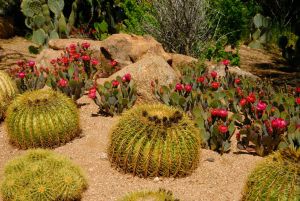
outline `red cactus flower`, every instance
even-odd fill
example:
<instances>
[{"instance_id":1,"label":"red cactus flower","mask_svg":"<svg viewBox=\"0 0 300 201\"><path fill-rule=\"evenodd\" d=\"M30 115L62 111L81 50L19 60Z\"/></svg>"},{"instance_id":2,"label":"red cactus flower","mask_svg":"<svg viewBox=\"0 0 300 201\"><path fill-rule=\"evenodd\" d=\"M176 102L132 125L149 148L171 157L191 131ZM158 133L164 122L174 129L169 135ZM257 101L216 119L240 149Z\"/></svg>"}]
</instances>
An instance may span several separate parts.
<instances>
[{"instance_id":1,"label":"red cactus flower","mask_svg":"<svg viewBox=\"0 0 300 201\"><path fill-rule=\"evenodd\" d=\"M28 64L29 67L34 67L35 65L35 61L29 61Z\"/></svg>"},{"instance_id":2,"label":"red cactus flower","mask_svg":"<svg viewBox=\"0 0 300 201\"><path fill-rule=\"evenodd\" d=\"M88 95L89 98L94 99L96 98L96 88L94 87L90 89Z\"/></svg>"},{"instance_id":3,"label":"red cactus flower","mask_svg":"<svg viewBox=\"0 0 300 201\"><path fill-rule=\"evenodd\" d=\"M241 107L243 107L247 104L247 100L244 98L240 100L239 103Z\"/></svg>"},{"instance_id":4,"label":"red cactus flower","mask_svg":"<svg viewBox=\"0 0 300 201\"><path fill-rule=\"evenodd\" d=\"M220 83L218 82L213 82L212 81L211 86L213 89L218 89L220 85Z\"/></svg>"},{"instance_id":5,"label":"red cactus flower","mask_svg":"<svg viewBox=\"0 0 300 201\"><path fill-rule=\"evenodd\" d=\"M300 87L296 87L296 93L300 93Z\"/></svg>"},{"instance_id":6,"label":"red cactus flower","mask_svg":"<svg viewBox=\"0 0 300 201\"><path fill-rule=\"evenodd\" d=\"M124 75L124 79L125 78L127 82L130 82L131 78L131 74L129 73L128 73Z\"/></svg>"},{"instance_id":7,"label":"red cactus flower","mask_svg":"<svg viewBox=\"0 0 300 201\"><path fill-rule=\"evenodd\" d=\"M185 91L189 93L190 92L192 91L192 86L190 84L186 84L188 85L185 85Z\"/></svg>"},{"instance_id":8,"label":"red cactus flower","mask_svg":"<svg viewBox=\"0 0 300 201\"><path fill-rule=\"evenodd\" d=\"M265 110L267 106L267 104L262 101L259 101L259 102L256 107L257 111L261 112Z\"/></svg>"},{"instance_id":9,"label":"red cactus flower","mask_svg":"<svg viewBox=\"0 0 300 201\"><path fill-rule=\"evenodd\" d=\"M90 60L90 56L86 55L84 55L81 57L83 61L89 61Z\"/></svg>"},{"instance_id":10,"label":"red cactus flower","mask_svg":"<svg viewBox=\"0 0 300 201\"><path fill-rule=\"evenodd\" d=\"M77 45L76 47L76 44L73 43L69 45L69 48L72 49L76 49Z\"/></svg>"},{"instance_id":11,"label":"red cactus flower","mask_svg":"<svg viewBox=\"0 0 300 201\"><path fill-rule=\"evenodd\" d=\"M218 128L220 133L224 134L228 132L228 127L224 125L219 125L219 127Z\"/></svg>"},{"instance_id":12,"label":"red cactus flower","mask_svg":"<svg viewBox=\"0 0 300 201\"><path fill-rule=\"evenodd\" d=\"M58 86L62 87L66 87L68 83L68 81L67 80L62 78L62 80L61 78L58 82Z\"/></svg>"},{"instance_id":13,"label":"red cactus flower","mask_svg":"<svg viewBox=\"0 0 300 201\"><path fill-rule=\"evenodd\" d=\"M217 73L216 71L213 71L210 73L212 78L216 78L218 74Z\"/></svg>"},{"instance_id":14,"label":"red cactus flower","mask_svg":"<svg viewBox=\"0 0 300 201\"><path fill-rule=\"evenodd\" d=\"M214 116L219 116L219 110L215 108L213 110L212 108L211 115Z\"/></svg>"},{"instance_id":15,"label":"red cactus flower","mask_svg":"<svg viewBox=\"0 0 300 201\"><path fill-rule=\"evenodd\" d=\"M74 59L78 60L78 58L79 60L81 56L80 53L77 53L73 54Z\"/></svg>"},{"instance_id":16,"label":"red cactus flower","mask_svg":"<svg viewBox=\"0 0 300 201\"><path fill-rule=\"evenodd\" d=\"M58 61L55 59L53 59L49 62L53 65Z\"/></svg>"},{"instance_id":17,"label":"red cactus flower","mask_svg":"<svg viewBox=\"0 0 300 201\"><path fill-rule=\"evenodd\" d=\"M66 65L67 63L68 65L69 59L70 58L65 57L63 57L59 60Z\"/></svg>"},{"instance_id":18,"label":"red cactus flower","mask_svg":"<svg viewBox=\"0 0 300 201\"><path fill-rule=\"evenodd\" d=\"M248 97L247 96L247 101L250 103L254 103L256 100L255 94L254 93L250 93Z\"/></svg>"},{"instance_id":19,"label":"red cactus flower","mask_svg":"<svg viewBox=\"0 0 300 201\"><path fill-rule=\"evenodd\" d=\"M242 81L238 78L237 77L234 81L235 84L240 84L241 82Z\"/></svg>"},{"instance_id":20,"label":"red cactus flower","mask_svg":"<svg viewBox=\"0 0 300 201\"><path fill-rule=\"evenodd\" d=\"M99 64L99 61L96 59L92 59L91 62L91 64L95 66Z\"/></svg>"},{"instance_id":21,"label":"red cactus flower","mask_svg":"<svg viewBox=\"0 0 300 201\"><path fill-rule=\"evenodd\" d=\"M236 133L236 138L239 142L240 140L241 134L239 133L240 132Z\"/></svg>"},{"instance_id":22,"label":"red cactus flower","mask_svg":"<svg viewBox=\"0 0 300 201\"><path fill-rule=\"evenodd\" d=\"M228 115L228 113L226 109L219 109L218 114L219 117L226 118Z\"/></svg>"},{"instance_id":23,"label":"red cactus flower","mask_svg":"<svg viewBox=\"0 0 300 201\"><path fill-rule=\"evenodd\" d=\"M18 75L19 78L22 79L24 78L26 74L24 73L26 72L19 72Z\"/></svg>"},{"instance_id":24,"label":"red cactus flower","mask_svg":"<svg viewBox=\"0 0 300 201\"><path fill-rule=\"evenodd\" d=\"M178 83L177 83L175 87L175 90L178 91L182 91L184 87L183 86L182 84Z\"/></svg>"},{"instance_id":25,"label":"red cactus flower","mask_svg":"<svg viewBox=\"0 0 300 201\"><path fill-rule=\"evenodd\" d=\"M296 102L299 106L300 104L300 97L296 98Z\"/></svg>"},{"instance_id":26,"label":"red cactus flower","mask_svg":"<svg viewBox=\"0 0 300 201\"><path fill-rule=\"evenodd\" d=\"M112 81L113 88L114 86L115 88L119 86L120 83L116 80Z\"/></svg>"},{"instance_id":27,"label":"red cactus flower","mask_svg":"<svg viewBox=\"0 0 300 201\"><path fill-rule=\"evenodd\" d=\"M118 64L118 62L114 60L110 60L110 64L113 68L114 67Z\"/></svg>"},{"instance_id":28,"label":"red cactus flower","mask_svg":"<svg viewBox=\"0 0 300 201\"><path fill-rule=\"evenodd\" d=\"M281 118L277 118L271 121L272 128L277 129L284 129L287 125L286 121Z\"/></svg>"},{"instance_id":29,"label":"red cactus flower","mask_svg":"<svg viewBox=\"0 0 300 201\"><path fill-rule=\"evenodd\" d=\"M23 67L25 63L23 62L25 61L21 61L21 60L17 62L17 64L19 67Z\"/></svg>"},{"instance_id":30,"label":"red cactus flower","mask_svg":"<svg viewBox=\"0 0 300 201\"><path fill-rule=\"evenodd\" d=\"M226 66L228 66L230 64L230 60L226 59L222 61L222 64Z\"/></svg>"},{"instance_id":31,"label":"red cactus flower","mask_svg":"<svg viewBox=\"0 0 300 201\"><path fill-rule=\"evenodd\" d=\"M85 42L81 44L81 47L87 49L90 47L90 43L86 42Z\"/></svg>"},{"instance_id":32,"label":"red cactus flower","mask_svg":"<svg viewBox=\"0 0 300 201\"><path fill-rule=\"evenodd\" d=\"M197 78L197 83L203 83L205 81L205 77L203 76L201 76Z\"/></svg>"}]
</instances>

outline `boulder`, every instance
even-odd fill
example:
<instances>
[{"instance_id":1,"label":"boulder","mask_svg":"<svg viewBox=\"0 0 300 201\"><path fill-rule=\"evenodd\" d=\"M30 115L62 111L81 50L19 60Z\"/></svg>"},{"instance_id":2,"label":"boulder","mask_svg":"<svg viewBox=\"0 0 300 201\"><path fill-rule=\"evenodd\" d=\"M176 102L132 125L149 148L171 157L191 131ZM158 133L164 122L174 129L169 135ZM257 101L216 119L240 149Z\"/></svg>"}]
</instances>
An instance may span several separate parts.
<instances>
[{"instance_id":1,"label":"boulder","mask_svg":"<svg viewBox=\"0 0 300 201\"><path fill-rule=\"evenodd\" d=\"M133 64L128 65L108 78L100 79L99 83L103 84L106 81L110 81L114 80L118 76L122 76L129 72L132 76L132 79L136 82L139 99L137 100L140 102L156 102L157 100L153 94L151 90L151 82L157 79L160 85L167 85L179 80L176 73L172 67L166 62L164 58L159 56L153 55L152 56L146 57L140 60Z\"/></svg>"},{"instance_id":2,"label":"boulder","mask_svg":"<svg viewBox=\"0 0 300 201\"><path fill-rule=\"evenodd\" d=\"M259 79L259 77L247 71L243 70L240 68L236 66L228 66L229 70L230 73L235 74L239 76L246 77L254 79ZM211 73L211 71L215 71L217 72L219 76L224 77L225 75L225 66L223 65L211 65L213 66L209 66L208 69Z\"/></svg>"},{"instance_id":3,"label":"boulder","mask_svg":"<svg viewBox=\"0 0 300 201\"><path fill-rule=\"evenodd\" d=\"M35 60L38 67L50 67L53 65L49 62L53 59L55 59L59 57L63 54L63 50L44 49L40 52L40 53Z\"/></svg>"},{"instance_id":4,"label":"boulder","mask_svg":"<svg viewBox=\"0 0 300 201\"><path fill-rule=\"evenodd\" d=\"M180 69L178 68L188 66L194 64L198 62L198 59L188 56L180 54L172 53L168 54L171 56L172 63L172 67L175 69Z\"/></svg>"}]
</instances>

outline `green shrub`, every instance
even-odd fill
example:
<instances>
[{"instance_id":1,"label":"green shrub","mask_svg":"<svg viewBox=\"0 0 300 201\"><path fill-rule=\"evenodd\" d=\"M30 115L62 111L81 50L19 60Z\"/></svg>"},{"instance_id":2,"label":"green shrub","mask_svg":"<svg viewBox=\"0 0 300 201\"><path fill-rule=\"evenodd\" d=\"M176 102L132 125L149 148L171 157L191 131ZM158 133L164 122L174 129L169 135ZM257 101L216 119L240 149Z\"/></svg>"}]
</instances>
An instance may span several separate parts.
<instances>
[{"instance_id":1,"label":"green shrub","mask_svg":"<svg viewBox=\"0 0 300 201\"><path fill-rule=\"evenodd\" d=\"M11 143L22 149L25 149L33 147L54 147L68 142L79 135L80 131L79 124L79 113L76 104L64 94L50 90L37 90L35 91L27 92L17 97L9 107L7 111L6 125L9 138Z\"/></svg>"},{"instance_id":2,"label":"green shrub","mask_svg":"<svg viewBox=\"0 0 300 201\"><path fill-rule=\"evenodd\" d=\"M0 118L3 118L8 105L9 105L10 102L15 96L18 92L16 85L12 80L4 71L0 71Z\"/></svg>"},{"instance_id":3,"label":"green shrub","mask_svg":"<svg viewBox=\"0 0 300 201\"><path fill-rule=\"evenodd\" d=\"M5 166L4 179L1 186L1 191L4 201L49 201L62 200L67 201L80 200L82 192L87 188L87 182L81 170L68 159L53 152L46 150L39 149L35 150L30 150L24 155L12 160Z\"/></svg>"},{"instance_id":4,"label":"green shrub","mask_svg":"<svg viewBox=\"0 0 300 201\"><path fill-rule=\"evenodd\" d=\"M129 194L123 198L118 201L139 201L143 200L160 201L179 201L179 199L175 199L172 192L171 191L167 191L164 189L160 189L157 191L145 191L133 192Z\"/></svg>"},{"instance_id":5,"label":"green shrub","mask_svg":"<svg viewBox=\"0 0 300 201\"><path fill-rule=\"evenodd\" d=\"M189 119L187 115L174 108L163 105L141 105L124 113L119 122L113 129L111 135L110 144L108 150L109 159L113 166L123 170L125 173L129 172L142 177L153 177L157 176L174 177L179 177L184 176L192 172L198 166L200 144L201 140L200 135L193 122Z\"/></svg>"}]
</instances>

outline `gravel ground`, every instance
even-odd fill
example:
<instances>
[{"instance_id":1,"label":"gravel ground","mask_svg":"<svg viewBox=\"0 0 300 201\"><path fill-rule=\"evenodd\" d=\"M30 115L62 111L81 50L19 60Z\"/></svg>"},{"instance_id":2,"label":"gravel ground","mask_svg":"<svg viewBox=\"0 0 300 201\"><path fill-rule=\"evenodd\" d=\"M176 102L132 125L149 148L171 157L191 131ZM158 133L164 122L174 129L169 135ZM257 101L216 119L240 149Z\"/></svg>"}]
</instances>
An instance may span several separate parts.
<instances>
[{"instance_id":1,"label":"gravel ground","mask_svg":"<svg viewBox=\"0 0 300 201\"><path fill-rule=\"evenodd\" d=\"M127 193L133 191L137 190L165 188L172 191L177 198L186 201L236 201L240 200L246 178L257 162L261 161L261 157L245 154L236 154L234 149L231 153L222 156L210 150L202 150L201 157L198 169L191 175L187 177L178 179L166 178L144 179L121 173L111 167L106 157L106 149L108 141L109 130L117 121L118 117L114 118L106 117L91 117L91 114L97 112L97 108L91 101L84 97L81 102L90 104L81 107L81 121L83 132L83 137L75 140L61 147L55 149L55 151L70 157L76 163L82 167L86 173L89 183L89 187L83 196L83 201L115 201ZM17 149L9 145L3 121L0 126L0 182L3 177L3 169L6 162L15 156L24 152Z\"/></svg>"}]
</instances>

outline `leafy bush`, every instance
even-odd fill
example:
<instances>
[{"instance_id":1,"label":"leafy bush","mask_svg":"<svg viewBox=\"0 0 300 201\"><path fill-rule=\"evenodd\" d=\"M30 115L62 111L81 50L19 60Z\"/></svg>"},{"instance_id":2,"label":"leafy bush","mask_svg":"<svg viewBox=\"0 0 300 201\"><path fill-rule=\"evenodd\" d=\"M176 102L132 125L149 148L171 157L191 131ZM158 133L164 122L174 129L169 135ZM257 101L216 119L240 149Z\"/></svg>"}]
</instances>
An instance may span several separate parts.
<instances>
[{"instance_id":1,"label":"leafy bush","mask_svg":"<svg viewBox=\"0 0 300 201\"><path fill-rule=\"evenodd\" d=\"M62 93L51 90L39 90L27 92L17 97L12 103L7 110L7 117L5 121L10 142L14 145L22 149L26 149L34 147L54 147L68 142L80 134L79 119L79 115L77 107L74 102Z\"/></svg>"},{"instance_id":2,"label":"leafy bush","mask_svg":"<svg viewBox=\"0 0 300 201\"><path fill-rule=\"evenodd\" d=\"M39 149L27 151L27 153L12 160L5 166L4 178L1 187L1 192L4 200L8 201L19 200L59 200L72 201L81 199L81 194L87 189L87 182L79 167L75 166L70 160L51 151Z\"/></svg>"},{"instance_id":3,"label":"leafy bush","mask_svg":"<svg viewBox=\"0 0 300 201\"><path fill-rule=\"evenodd\" d=\"M92 87L89 91L89 97L94 100L94 102L98 105L99 109L99 114L112 116L117 114L121 114L125 109L131 108L134 104L137 98L137 92L135 82L131 79L131 75L128 73L123 76L122 78L118 76L116 79L111 82L106 82L102 85ZM98 93L99 96L97 96L97 91Z\"/></svg>"},{"instance_id":4,"label":"leafy bush","mask_svg":"<svg viewBox=\"0 0 300 201\"><path fill-rule=\"evenodd\" d=\"M191 120L183 113L177 109L163 105L140 105L124 113L117 124L112 130L108 152L109 159L112 165L122 170L126 173L128 172L141 177L154 177L158 176L171 177L180 177L188 175L197 167L199 160L199 152L201 139L200 134Z\"/></svg>"},{"instance_id":5,"label":"leafy bush","mask_svg":"<svg viewBox=\"0 0 300 201\"><path fill-rule=\"evenodd\" d=\"M172 192L164 189L160 189L157 191L145 191L133 192L129 194L123 198L118 201L137 201L142 199L143 200L147 200L164 201L179 201L179 199L175 199Z\"/></svg>"}]
</instances>

